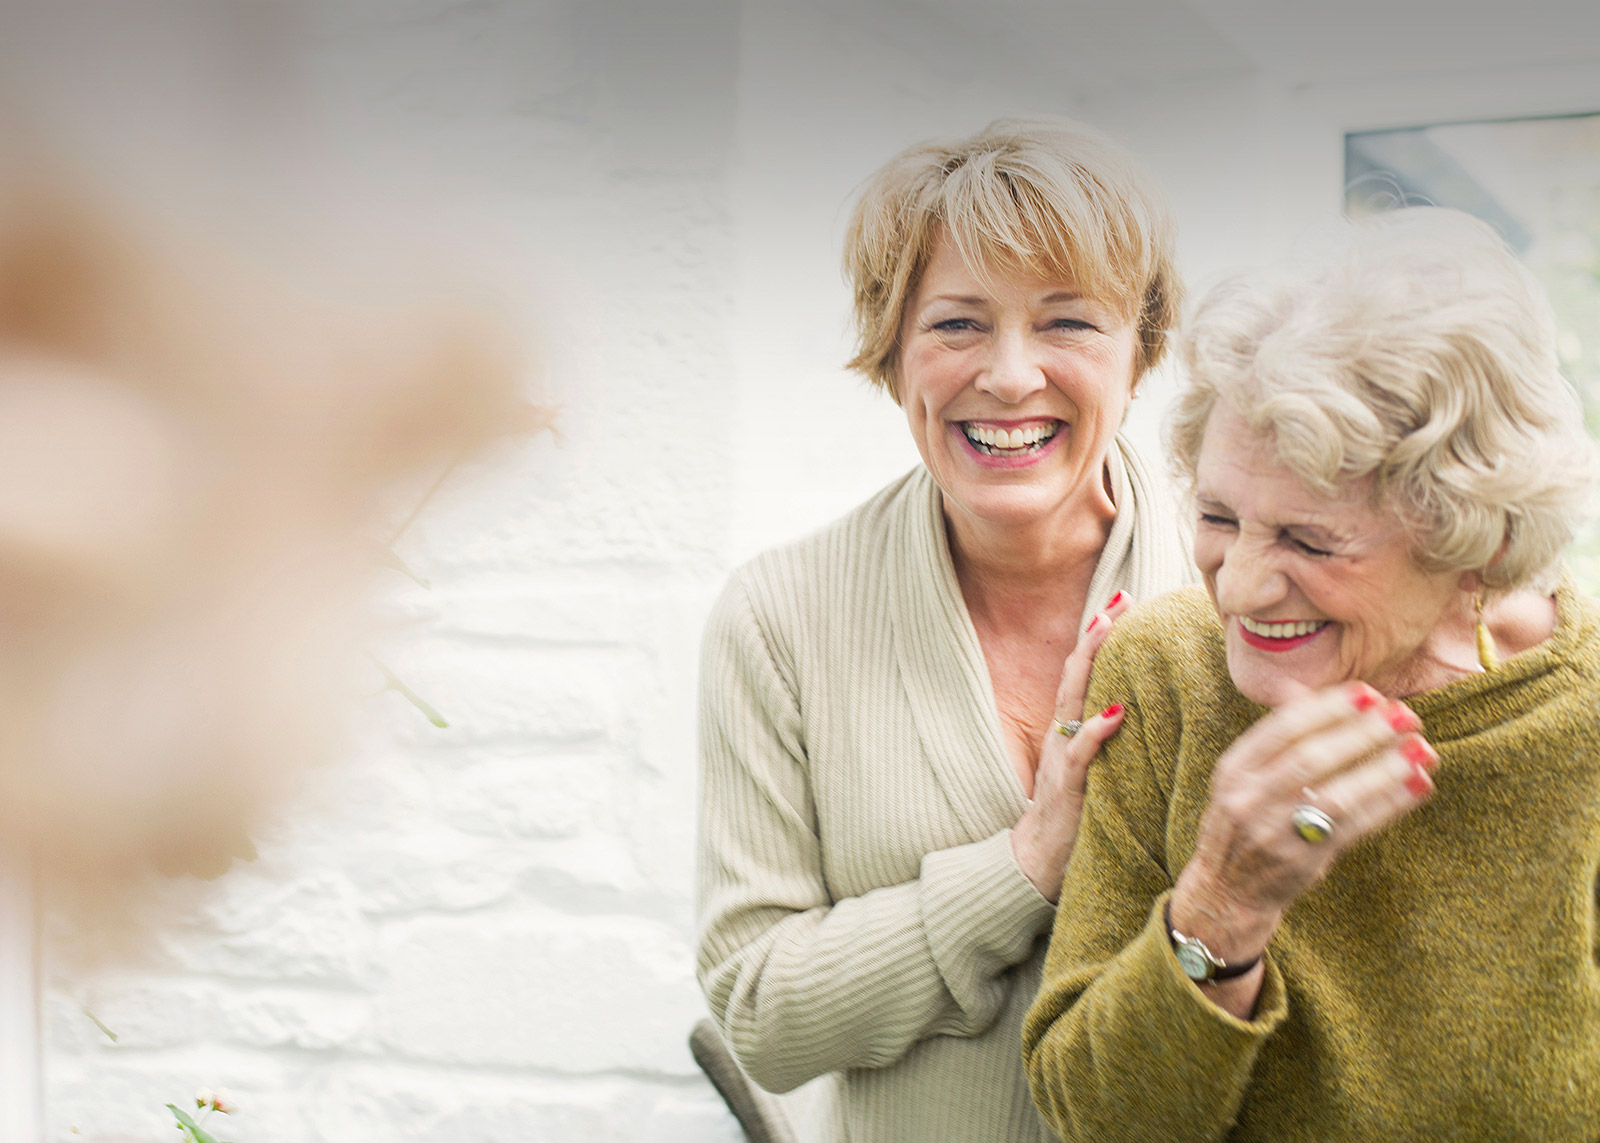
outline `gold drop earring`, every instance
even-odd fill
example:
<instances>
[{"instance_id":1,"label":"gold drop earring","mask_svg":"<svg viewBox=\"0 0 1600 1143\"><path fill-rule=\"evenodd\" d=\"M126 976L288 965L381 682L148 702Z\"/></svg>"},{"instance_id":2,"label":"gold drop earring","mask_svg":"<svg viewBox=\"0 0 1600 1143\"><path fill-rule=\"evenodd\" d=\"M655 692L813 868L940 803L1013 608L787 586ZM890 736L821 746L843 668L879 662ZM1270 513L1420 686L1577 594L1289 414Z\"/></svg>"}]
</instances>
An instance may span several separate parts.
<instances>
[{"instance_id":1,"label":"gold drop earring","mask_svg":"<svg viewBox=\"0 0 1600 1143\"><path fill-rule=\"evenodd\" d=\"M1474 597L1474 606L1477 620L1475 630L1477 654L1479 662L1485 672L1493 671L1498 667L1499 661L1492 636L1483 618L1484 593L1480 587Z\"/></svg>"}]
</instances>

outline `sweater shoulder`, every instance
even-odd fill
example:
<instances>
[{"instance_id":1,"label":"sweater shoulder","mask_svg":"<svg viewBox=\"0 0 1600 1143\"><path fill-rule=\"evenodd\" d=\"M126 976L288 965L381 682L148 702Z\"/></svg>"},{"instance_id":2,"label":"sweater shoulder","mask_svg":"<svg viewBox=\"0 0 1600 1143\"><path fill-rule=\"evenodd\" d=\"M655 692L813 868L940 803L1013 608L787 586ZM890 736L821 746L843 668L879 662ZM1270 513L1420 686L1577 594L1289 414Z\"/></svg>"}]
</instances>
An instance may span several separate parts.
<instances>
[{"instance_id":1,"label":"sweater shoulder","mask_svg":"<svg viewBox=\"0 0 1600 1143\"><path fill-rule=\"evenodd\" d=\"M1587 681L1600 683L1600 601L1574 589L1564 597L1562 602L1573 607L1570 620L1575 630L1567 665Z\"/></svg>"},{"instance_id":2,"label":"sweater shoulder","mask_svg":"<svg viewBox=\"0 0 1600 1143\"><path fill-rule=\"evenodd\" d=\"M1243 698L1233 686L1228 668L1222 628L1210 599L1203 588L1187 586L1140 605L1118 620L1110 637L1097 654L1091 677L1091 701L1126 702L1134 709L1145 732L1155 740L1172 743L1185 726L1202 725L1207 736L1225 725L1236 733L1264 712Z\"/></svg>"},{"instance_id":3,"label":"sweater shoulder","mask_svg":"<svg viewBox=\"0 0 1600 1143\"><path fill-rule=\"evenodd\" d=\"M1103 666L1117 669L1133 678L1162 679L1181 685L1187 679L1227 677L1222 630L1211 601L1203 588L1192 586L1171 591L1137 606L1117 622L1109 639L1096 658L1096 671Z\"/></svg>"},{"instance_id":4,"label":"sweater shoulder","mask_svg":"<svg viewBox=\"0 0 1600 1143\"><path fill-rule=\"evenodd\" d=\"M728 590L737 589L747 596L757 612L763 614L837 604L857 586L878 580L888 542L897 531L916 519L929 480L920 467L897 479L846 515L798 539L764 551L733 570Z\"/></svg>"},{"instance_id":5,"label":"sweater shoulder","mask_svg":"<svg viewBox=\"0 0 1600 1143\"><path fill-rule=\"evenodd\" d=\"M801 538L764 551L734 569L709 615L706 648L733 638L760 640L773 663L786 673L826 652L823 644L828 632L869 630L884 607L890 542L906 529L921 526L932 479L919 467L892 483L846 515Z\"/></svg>"}]
</instances>

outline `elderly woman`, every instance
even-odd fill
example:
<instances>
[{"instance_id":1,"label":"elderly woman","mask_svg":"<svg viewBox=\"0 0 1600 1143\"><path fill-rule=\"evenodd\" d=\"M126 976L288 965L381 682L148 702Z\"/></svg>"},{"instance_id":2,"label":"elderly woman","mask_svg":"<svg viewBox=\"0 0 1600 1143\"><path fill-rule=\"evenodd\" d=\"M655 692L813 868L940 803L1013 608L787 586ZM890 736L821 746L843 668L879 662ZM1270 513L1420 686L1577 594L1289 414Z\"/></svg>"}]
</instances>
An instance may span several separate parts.
<instances>
[{"instance_id":1,"label":"elderly woman","mask_svg":"<svg viewBox=\"0 0 1600 1143\"><path fill-rule=\"evenodd\" d=\"M1078 723L1090 658L1130 596L1151 597L1188 577L1178 525L1140 460L1117 435L1137 383L1162 354L1179 287L1172 261L1172 222L1162 199L1119 151L1090 130L1057 122L1010 121L961 141L915 146L871 179L850 224L845 266L854 286L861 350L854 363L902 405L924 463L822 532L760 557L736 572L710 618L703 658L699 977L718 1025L744 1068L760 1085L779 1092L826 1074L828 1137L862 1143L1049 1139L1030 1099L1017 1047L1023 1013L1035 992L1063 867L1076 832L1085 766L1121 718L1116 708Z\"/></svg>"},{"instance_id":2,"label":"elderly woman","mask_svg":"<svg viewBox=\"0 0 1600 1143\"><path fill-rule=\"evenodd\" d=\"M1556 572L1596 466L1573 392L1557 372L1551 318L1536 286L1490 229L1461 214L1417 208L1363 226L1337 264L1301 280L1221 289L1201 307L1184 342L1191 379L1174 412L1172 444L1199 513L1194 555L1208 592L1182 591L1127 619L1100 655L1090 693L1126 702L1125 725L1096 761L1044 977L1023 1036L1028 1072L1042 1110L1066 1140L1594 1140L1600 1137L1600 924L1600 611Z\"/></svg>"}]
</instances>

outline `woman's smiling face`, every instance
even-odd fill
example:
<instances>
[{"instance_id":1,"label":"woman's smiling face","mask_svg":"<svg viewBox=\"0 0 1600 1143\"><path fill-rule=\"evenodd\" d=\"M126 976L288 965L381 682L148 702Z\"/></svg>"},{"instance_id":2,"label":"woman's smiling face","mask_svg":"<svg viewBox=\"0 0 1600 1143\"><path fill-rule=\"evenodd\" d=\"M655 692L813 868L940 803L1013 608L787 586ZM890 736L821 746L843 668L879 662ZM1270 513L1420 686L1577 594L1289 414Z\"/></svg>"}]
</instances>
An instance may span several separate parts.
<instances>
[{"instance_id":1,"label":"woman's smiling face","mask_svg":"<svg viewBox=\"0 0 1600 1143\"><path fill-rule=\"evenodd\" d=\"M1134 327L1106 306L1081 296L1072 284L998 272L975 274L943 235L936 242L902 321L897 373L899 397L923 460L942 490L953 520L964 516L989 523L1023 525L1087 503L1111 510L1102 479L1103 461L1131 399L1135 344Z\"/></svg>"},{"instance_id":2,"label":"woman's smiling face","mask_svg":"<svg viewBox=\"0 0 1600 1143\"><path fill-rule=\"evenodd\" d=\"M1414 563L1402 525L1392 514L1372 507L1370 481L1358 482L1335 499L1310 491L1278 461L1271 441L1253 434L1242 417L1219 403L1209 417L1197 465L1195 559L1223 623L1229 671L1239 692L1261 705L1279 706L1307 690L1357 678L1395 698L1440 684L1440 664L1434 646L1451 605L1460 603L1463 586L1461 574L1427 572Z\"/></svg>"}]
</instances>

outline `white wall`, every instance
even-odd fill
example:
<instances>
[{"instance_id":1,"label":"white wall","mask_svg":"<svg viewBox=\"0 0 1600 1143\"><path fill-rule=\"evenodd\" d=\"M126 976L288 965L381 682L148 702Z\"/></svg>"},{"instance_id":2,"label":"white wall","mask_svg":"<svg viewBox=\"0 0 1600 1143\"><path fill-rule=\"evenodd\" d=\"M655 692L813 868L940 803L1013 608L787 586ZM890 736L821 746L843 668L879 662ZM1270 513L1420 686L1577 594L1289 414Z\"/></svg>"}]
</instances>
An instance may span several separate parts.
<instances>
[{"instance_id":1,"label":"white wall","mask_svg":"<svg viewBox=\"0 0 1600 1143\"><path fill-rule=\"evenodd\" d=\"M1175 196L1185 262L1196 282L1279 251L1309 223L1337 212L1341 129L1393 122L1583 108L1600 99L1590 65L1418 79L1399 68L1348 86L1267 69L1176 2L1140 0L1120 24L1097 5L1000 5L984 19L955 4L744 1L492 3L343 0L306 9L300 66L318 157L336 177L422 215L429 241L455 245L506 275L543 334L547 390L564 405L561 442L535 441L447 489L401 546L432 591L394 584L384 657L454 722L437 732L391 694L371 702L349 761L322 773L260 841L261 858L214 883L168 882L143 914L145 958L94 971L78 968L73 934L58 918L50 932L47 1072L51 1140L163 1137L161 1105L203 1086L231 1088L243 1110L222 1132L240 1143L439 1139L732 1141L738 1133L687 1055L684 1036L704 1007L693 980L694 675L699 623L732 563L845 511L915 460L899 411L846 372L848 299L838 274L838 249L853 188L894 150L919 137L971 131L998 114L1078 114L1125 138ZM1171 382L1157 378L1136 407L1132 431L1149 445ZM84 1005L119 1036L113 1044L84 1014Z\"/></svg>"},{"instance_id":2,"label":"white wall","mask_svg":"<svg viewBox=\"0 0 1600 1143\"><path fill-rule=\"evenodd\" d=\"M448 487L399 546L431 592L394 577L388 605L397 622L378 654L453 722L437 731L392 693L371 700L349 761L315 776L303 800L259 839L260 858L212 884L174 881L144 911L145 958L91 974L74 968L76 935L55 923L49 956L47 1102L52 1139L170 1138L166 1101L183 1102L200 1086L229 1088L242 1110L217 1133L239 1141L734 1140L737 1129L690 1059L685 1037L704 1007L693 979L694 679L700 622L722 575L734 472L726 458L736 380L729 347L734 273L729 191L737 70L737 10L729 3L339 3L304 6L293 29L305 178L346 188L340 211L418 218L415 237L481 265L511 288L542 343L544 395L562 405L560 442L541 437ZM119 1037L113 1044L83 1013L84 1004Z\"/></svg>"},{"instance_id":3,"label":"white wall","mask_svg":"<svg viewBox=\"0 0 1600 1143\"><path fill-rule=\"evenodd\" d=\"M1136 52L1155 51L1173 57L1173 70L1193 72L1179 101L1196 99L1224 106L1237 83L1218 70L1217 57L1231 58L1219 42L1190 59L1183 41L1197 30L1155 21L1155 32L1116 43L1109 59L1103 37L1129 28L1093 19L1099 6L1041 8L1012 0L984 19L959 6L909 3L862 5L751 0L743 6L738 160L734 178L739 278L736 345L743 444L732 540L732 552L743 556L836 517L909 467L917 459L901 415L891 402L840 367L852 352L848 332L849 295L840 277L840 249L854 192L893 153L919 139L969 133L1000 116L1045 113L1093 118L1097 84L1122 89L1138 73ZM1131 429L1151 445L1163 387L1157 378L1135 406ZM1144 156L1158 173L1181 182L1201 157L1179 143L1177 154ZM1148 9L1181 10L1180 6L1142 1L1128 6L1131 21ZM1166 113L1148 105L1130 112L1134 123Z\"/></svg>"}]
</instances>

